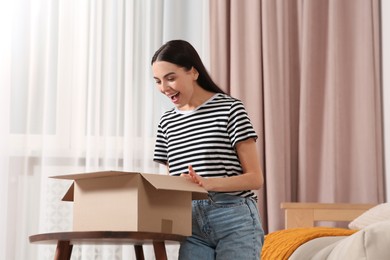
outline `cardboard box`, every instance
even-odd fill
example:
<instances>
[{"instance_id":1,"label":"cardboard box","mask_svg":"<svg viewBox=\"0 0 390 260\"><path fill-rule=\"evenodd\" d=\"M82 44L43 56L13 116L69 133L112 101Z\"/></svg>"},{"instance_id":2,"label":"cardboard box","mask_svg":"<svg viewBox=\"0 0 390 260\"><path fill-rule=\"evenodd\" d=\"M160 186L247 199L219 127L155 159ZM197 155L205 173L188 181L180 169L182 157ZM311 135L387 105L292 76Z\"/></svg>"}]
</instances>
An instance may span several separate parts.
<instances>
[{"instance_id":1,"label":"cardboard box","mask_svg":"<svg viewBox=\"0 0 390 260\"><path fill-rule=\"evenodd\" d=\"M202 187L190 182L184 178L165 175L130 172L106 171L98 172L56 176L51 178L73 180L73 183L63 198L64 201L73 201L73 231L133 231L156 232L178 234L187 236L191 234L192 207L191 203L192 199L207 198L207 193Z\"/></svg>"}]
</instances>

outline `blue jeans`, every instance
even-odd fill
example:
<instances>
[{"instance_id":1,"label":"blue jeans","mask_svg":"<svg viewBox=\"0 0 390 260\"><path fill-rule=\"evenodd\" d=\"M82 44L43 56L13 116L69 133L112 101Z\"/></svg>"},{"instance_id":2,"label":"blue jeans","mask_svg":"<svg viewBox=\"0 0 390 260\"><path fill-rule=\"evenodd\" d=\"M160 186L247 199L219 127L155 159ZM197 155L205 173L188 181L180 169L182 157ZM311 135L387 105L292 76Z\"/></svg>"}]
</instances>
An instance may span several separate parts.
<instances>
[{"instance_id":1,"label":"blue jeans","mask_svg":"<svg viewBox=\"0 0 390 260\"><path fill-rule=\"evenodd\" d=\"M264 235L256 202L251 198L246 198L220 193L209 193L209 200L196 200L192 202L192 236L188 237L180 246L179 255L179 260L207 260L216 259L225 260L236 259L243 260L260 259L261 250L264 240Z\"/></svg>"}]
</instances>

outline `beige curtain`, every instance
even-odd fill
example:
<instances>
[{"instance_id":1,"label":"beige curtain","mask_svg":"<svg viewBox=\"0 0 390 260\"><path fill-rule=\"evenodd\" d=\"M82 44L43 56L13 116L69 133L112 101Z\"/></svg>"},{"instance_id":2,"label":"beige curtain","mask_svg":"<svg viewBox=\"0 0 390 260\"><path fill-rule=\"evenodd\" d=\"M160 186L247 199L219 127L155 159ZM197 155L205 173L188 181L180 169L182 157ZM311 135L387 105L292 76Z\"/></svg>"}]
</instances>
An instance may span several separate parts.
<instances>
[{"instance_id":1,"label":"beige curtain","mask_svg":"<svg viewBox=\"0 0 390 260\"><path fill-rule=\"evenodd\" d=\"M377 203L384 201L384 180L380 76L379 21L379 0L321 0L315 1L293 0L229 0L210 1L211 19L211 73L218 83L233 96L242 99L260 137L258 144L266 181L259 202L265 228L268 232L283 228L283 213L280 209L280 203L286 201L314 202Z\"/></svg>"}]
</instances>

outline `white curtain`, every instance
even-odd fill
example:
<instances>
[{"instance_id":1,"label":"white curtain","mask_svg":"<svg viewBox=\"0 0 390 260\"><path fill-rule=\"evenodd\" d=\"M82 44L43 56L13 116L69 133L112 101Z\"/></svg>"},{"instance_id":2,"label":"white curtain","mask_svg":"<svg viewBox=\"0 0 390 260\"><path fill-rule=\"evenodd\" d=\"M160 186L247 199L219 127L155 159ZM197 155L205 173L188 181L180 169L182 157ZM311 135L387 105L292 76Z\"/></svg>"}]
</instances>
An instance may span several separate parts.
<instances>
[{"instance_id":1,"label":"white curtain","mask_svg":"<svg viewBox=\"0 0 390 260\"><path fill-rule=\"evenodd\" d=\"M150 60L155 50L167 40L179 38L188 40L194 45L208 67L209 59L209 37L208 0L188 0L132 0L88 0L0 0L0 113L1 117L0 140L0 259L53 259L55 245L29 245L28 236L38 233L68 231L72 229L72 204L60 201L70 182L49 178L49 176L105 170L117 170L161 173L166 171L152 161L156 126L161 113L172 105L155 88L151 72ZM134 254L132 246L74 246L72 259L134 259ZM177 246L168 246L168 257L174 260L177 256ZM145 247L146 259L153 259L153 252L150 247Z\"/></svg>"}]
</instances>

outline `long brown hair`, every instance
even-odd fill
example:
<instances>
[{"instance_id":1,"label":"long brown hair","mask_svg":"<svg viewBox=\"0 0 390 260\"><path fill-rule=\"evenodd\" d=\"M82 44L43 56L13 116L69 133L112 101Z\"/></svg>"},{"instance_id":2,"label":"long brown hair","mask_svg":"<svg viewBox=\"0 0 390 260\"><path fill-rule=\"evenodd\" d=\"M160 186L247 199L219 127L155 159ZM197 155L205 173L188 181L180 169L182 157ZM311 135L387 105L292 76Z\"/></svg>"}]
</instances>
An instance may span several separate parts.
<instances>
[{"instance_id":1,"label":"long brown hair","mask_svg":"<svg viewBox=\"0 0 390 260\"><path fill-rule=\"evenodd\" d=\"M211 92L218 93L225 93L212 79L205 67L199 55L195 49L191 44L186 41L182 40L171 40L166 43L159 48L155 53L152 58L151 64L157 61L164 61L172 63L187 70L194 68L198 71L199 75L197 81L198 84L204 89Z\"/></svg>"}]
</instances>

